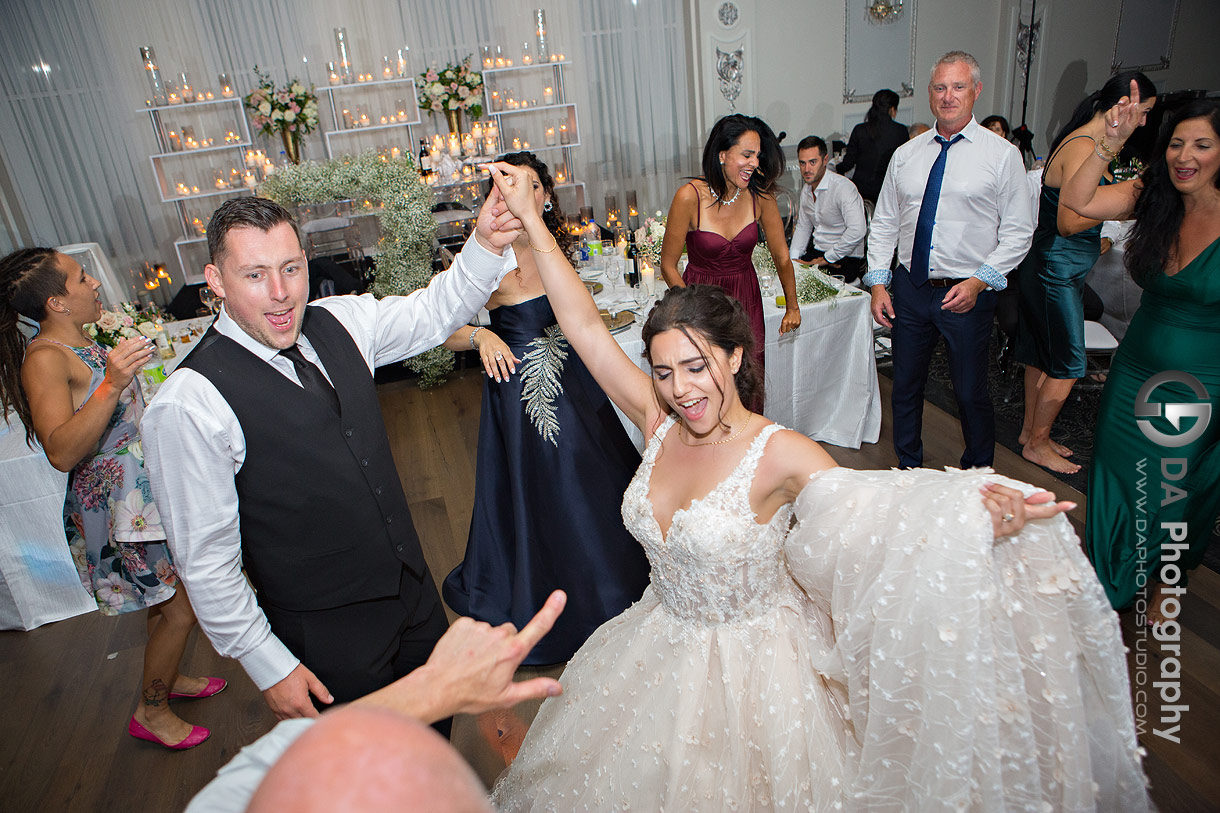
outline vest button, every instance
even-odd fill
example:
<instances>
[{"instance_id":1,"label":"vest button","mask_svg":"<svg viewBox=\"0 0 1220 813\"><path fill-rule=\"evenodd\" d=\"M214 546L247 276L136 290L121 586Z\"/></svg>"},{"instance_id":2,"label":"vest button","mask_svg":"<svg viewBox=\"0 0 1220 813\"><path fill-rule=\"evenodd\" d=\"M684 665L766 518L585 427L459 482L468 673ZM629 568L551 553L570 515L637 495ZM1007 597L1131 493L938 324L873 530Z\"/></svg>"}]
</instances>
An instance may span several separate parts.
<instances>
[{"instance_id":1,"label":"vest button","mask_svg":"<svg viewBox=\"0 0 1220 813\"><path fill-rule=\"evenodd\" d=\"M385 516L385 521L387 525L392 524L392 516Z\"/></svg>"},{"instance_id":2,"label":"vest button","mask_svg":"<svg viewBox=\"0 0 1220 813\"><path fill-rule=\"evenodd\" d=\"M367 458L360 460L362 467L367 467L369 463L368 459Z\"/></svg>"},{"instance_id":3,"label":"vest button","mask_svg":"<svg viewBox=\"0 0 1220 813\"><path fill-rule=\"evenodd\" d=\"M345 430L345 436L348 437L352 437L353 433L353 430L349 428Z\"/></svg>"},{"instance_id":4,"label":"vest button","mask_svg":"<svg viewBox=\"0 0 1220 813\"><path fill-rule=\"evenodd\" d=\"M396 547L396 551L400 553L403 552L403 548L404 549L402 545L397 545Z\"/></svg>"},{"instance_id":5,"label":"vest button","mask_svg":"<svg viewBox=\"0 0 1220 813\"><path fill-rule=\"evenodd\" d=\"M378 486L374 488L374 494L379 496L382 492L382 487Z\"/></svg>"}]
</instances>

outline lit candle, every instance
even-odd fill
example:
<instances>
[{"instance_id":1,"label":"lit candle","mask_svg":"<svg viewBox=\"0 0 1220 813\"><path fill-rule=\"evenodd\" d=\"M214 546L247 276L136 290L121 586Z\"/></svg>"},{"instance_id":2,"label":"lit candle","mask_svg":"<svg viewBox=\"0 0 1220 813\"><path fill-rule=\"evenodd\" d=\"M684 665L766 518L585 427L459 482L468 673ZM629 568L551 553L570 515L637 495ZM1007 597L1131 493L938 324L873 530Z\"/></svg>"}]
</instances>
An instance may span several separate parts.
<instances>
[{"instance_id":1,"label":"lit candle","mask_svg":"<svg viewBox=\"0 0 1220 813\"><path fill-rule=\"evenodd\" d=\"M487 155L493 155L496 151L496 139L487 135L484 140L484 150Z\"/></svg>"},{"instance_id":2,"label":"lit candle","mask_svg":"<svg viewBox=\"0 0 1220 813\"><path fill-rule=\"evenodd\" d=\"M268 177L274 174L276 168L274 164L270 161L266 161L263 166L263 172L264 178Z\"/></svg>"},{"instance_id":3,"label":"lit candle","mask_svg":"<svg viewBox=\"0 0 1220 813\"><path fill-rule=\"evenodd\" d=\"M340 84L341 78L337 70L334 62L327 62L328 80L329 84L333 86Z\"/></svg>"},{"instance_id":4,"label":"lit candle","mask_svg":"<svg viewBox=\"0 0 1220 813\"><path fill-rule=\"evenodd\" d=\"M167 136L167 140L171 151L176 152L180 152L182 149L182 142L179 135L176 131L170 130Z\"/></svg>"},{"instance_id":5,"label":"lit candle","mask_svg":"<svg viewBox=\"0 0 1220 813\"><path fill-rule=\"evenodd\" d=\"M550 62L554 63L558 61L558 55L556 54L551 54L550 57Z\"/></svg>"},{"instance_id":6,"label":"lit candle","mask_svg":"<svg viewBox=\"0 0 1220 813\"><path fill-rule=\"evenodd\" d=\"M554 92L553 87L549 86L544 88L543 95L543 104L550 105L554 103Z\"/></svg>"},{"instance_id":7,"label":"lit candle","mask_svg":"<svg viewBox=\"0 0 1220 813\"><path fill-rule=\"evenodd\" d=\"M455 157L460 156L461 150L461 144L458 135L455 133L451 133L448 138L448 151L449 155Z\"/></svg>"},{"instance_id":8,"label":"lit candle","mask_svg":"<svg viewBox=\"0 0 1220 813\"><path fill-rule=\"evenodd\" d=\"M645 287L650 292L654 290L655 271L652 265L646 261L641 261L641 285Z\"/></svg>"},{"instance_id":9,"label":"lit candle","mask_svg":"<svg viewBox=\"0 0 1220 813\"><path fill-rule=\"evenodd\" d=\"M390 80L394 78L394 67L389 56L384 56L383 61L382 78L385 80Z\"/></svg>"},{"instance_id":10,"label":"lit candle","mask_svg":"<svg viewBox=\"0 0 1220 813\"><path fill-rule=\"evenodd\" d=\"M196 185L192 185L191 190L191 194L200 194L200 188Z\"/></svg>"},{"instance_id":11,"label":"lit candle","mask_svg":"<svg viewBox=\"0 0 1220 813\"><path fill-rule=\"evenodd\" d=\"M243 183L246 188L253 189L257 184L257 179L253 170L247 170L244 174L243 179Z\"/></svg>"},{"instance_id":12,"label":"lit candle","mask_svg":"<svg viewBox=\"0 0 1220 813\"><path fill-rule=\"evenodd\" d=\"M343 109L341 114L344 129L353 129L356 125L349 109Z\"/></svg>"},{"instance_id":13,"label":"lit candle","mask_svg":"<svg viewBox=\"0 0 1220 813\"><path fill-rule=\"evenodd\" d=\"M401 149L397 146L392 146L390 153L390 157L393 159L399 159L401 156Z\"/></svg>"},{"instance_id":14,"label":"lit candle","mask_svg":"<svg viewBox=\"0 0 1220 813\"><path fill-rule=\"evenodd\" d=\"M486 125L485 132L486 136L494 140L498 138L498 125L494 122L490 122Z\"/></svg>"},{"instance_id":15,"label":"lit candle","mask_svg":"<svg viewBox=\"0 0 1220 813\"><path fill-rule=\"evenodd\" d=\"M522 143L522 149L525 150L530 150L531 146L529 141L525 139Z\"/></svg>"},{"instance_id":16,"label":"lit candle","mask_svg":"<svg viewBox=\"0 0 1220 813\"><path fill-rule=\"evenodd\" d=\"M555 179L557 184L562 184L566 182L566 174L561 168L556 174Z\"/></svg>"},{"instance_id":17,"label":"lit candle","mask_svg":"<svg viewBox=\"0 0 1220 813\"><path fill-rule=\"evenodd\" d=\"M471 165L467 164L463 166L461 172L464 177L470 177L472 174L472 169Z\"/></svg>"},{"instance_id":18,"label":"lit candle","mask_svg":"<svg viewBox=\"0 0 1220 813\"><path fill-rule=\"evenodd\" d=\"M566 145L570 143L570 134L566 123L561 123L559 128L560 142L561 145Z\"/></svg>"},{"instance_id":19,"label":"lit candle","mask_svg":"<svg viewBox=\"0 0 1220 813\"><path fill-rule=\"evenodd\" d=\"M214 96L213 91L209 90L207 90L205 95L207 100L210 101L214 100Z\"/></svg>"},{"instance_id":20,"label":"lit candle","mask_svg":"<svg viewBox=\"0 0 1220 813\"><path fill-rule=\"evenodd\" d=\"M556 132L554 126L547 126L545 133L545 144L548 146L555 146L557 142Z\"/></svg>"},{"instance_id":21,"label":"lit candle","mask_svg":"<svg viewBox=\"0 0 1220 813\"><path fill-rule=\"evenodd\" d=\"M482 51L482 65L485 70L490 69L494 67L494 62L491 54L491 50L489 46L482 46L481 53Z\"/></svg>"},{"instance_id":22,"label":"lit candle","mask_svg":"<svg viewBox=\"0 0 1220 813\"><path fill-rule=\"evenodd\" d=\"M440 152L444 147L444 138L438 133L433 136L431 152L435 154Z\"/></svg>"},{"instance_id":23,"label":"lit candle","mask_svg":"<svg viewBox=\"0 0 1220 813\"><path fill-rule=\"evenodd\" d=\"M180 72L180 88L181 98L184 103L191 103L195 101L195 94L188 76L185 72Z\"/></svg>"},{"instance_id":24,"label":"lit candle","mask_svg":"<svg viewBox=\"0 0 1220 813\"><path fill-rule=\"evenodd\" d=\"M461 142L462 150L468 154L473 154L475 146L474 138L472 133L464 133L461 137Z\"/></svg>"},{"instance_id":25,"label":"lit candle","mask_svg":"<svg viewBox=\"0 0 1220 813\"><path fill-rule=\"evenodd\" d=\"M498 90L491 90L491 104L492 110L498 112L503 109L503 102Z\"/></svg>"},{"instance_id":26,"label":"lit candle","mask_svg":"<svg viewBox=\"0 0 1220 813\"><path fill-rule=\"evenodd\" d=\"M380 123L381 125L385 125L389 123L387 116L383 115L380 118Z\"/></svg>"},{"instance_id":27,"label":"lit candle","mask_svg":"<svg viewBox=\"0 0 1220 813\"><path fill-rule=\"evenodd\" d=\"M514 137L512 140L512 144L514 151L522 151L522 143L520 137Z\"/></svg>"},{"instance_id":28,"label":"lit candle","mask_svg":"<svg viewBox=\"0 0 1220 813\"><path fill-rule=\"evenodd\" d=\"M478 121L472 122L471 131L471 136L476 141L482 141L484 136L482 123Z\"/></svg>"}]
</instances>

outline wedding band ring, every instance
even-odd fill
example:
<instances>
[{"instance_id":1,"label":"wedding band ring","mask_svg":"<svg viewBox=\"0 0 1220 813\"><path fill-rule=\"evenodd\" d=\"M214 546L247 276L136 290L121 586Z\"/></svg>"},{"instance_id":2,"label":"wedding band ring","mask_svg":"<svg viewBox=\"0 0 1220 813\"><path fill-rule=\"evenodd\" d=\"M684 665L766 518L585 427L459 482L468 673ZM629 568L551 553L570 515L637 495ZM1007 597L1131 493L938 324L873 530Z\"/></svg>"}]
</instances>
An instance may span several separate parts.
<instances>
[{"instance_id":1,"label":"wedding band ring","mask_svg":"<svg viewBox=\"0 0 1220 813\"><path fill-rule=\"evenodd\" d=\"M503 359L503 355L502 353L497 351L495 354L495 359L499 360Z\"/></svg>"},{"instance_id":2,"label":"wedding band ring","mask_svg":"<svg viewBox=\"0 0 1220 813\"><path fill-rule=\"evenodd\" d=\"M1116 127L1118 126L1118 122L1117 121L1113 121L1112 123L1111 121L1111 127Z\"/></svg>"},{"instance_id":3,"label":"wedding band ring","mask_svg":"<svg viewBox=\"0 0 1220 813\"><path fill-rule=\"evenodd\" d=\"M1002 522L1006 523L1012 521L1014 518L1014 514L1010 513L1006 513L1002 515Z\"/></svg>"}]
</instances>

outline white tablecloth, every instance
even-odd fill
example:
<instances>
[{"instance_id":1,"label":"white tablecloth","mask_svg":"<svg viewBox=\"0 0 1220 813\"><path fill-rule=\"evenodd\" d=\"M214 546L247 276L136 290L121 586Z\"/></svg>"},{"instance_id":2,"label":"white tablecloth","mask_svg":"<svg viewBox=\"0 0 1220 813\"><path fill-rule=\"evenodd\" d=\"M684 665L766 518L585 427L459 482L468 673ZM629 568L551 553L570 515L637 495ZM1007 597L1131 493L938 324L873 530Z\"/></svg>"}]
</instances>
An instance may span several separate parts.
<instances>
[{"instance_id":1,"label":"white tablecloth","mask_svg":"<svg viewBox=\"0 0 1220 813\"><path fill-rule=\"evenodd\" d=\"M834 300L801 306L802 324L798 330L780 337L779 328L784 311L774 305L774 298L764 298L766 387L765 416L821 442L852 448L877 441L880 433L881 403L873 349L872 321L868 295L851 295L850 288ZM639 322L615 336L620 345L642 370L648 371ZM615 301L622 307L634 307L634 303L627 304L626 287L619 285L613 298L607 289L595 298L601 308ZM642 433L620 413L620 418L639 449L643 446Z\"/></svg>"},{"instance_id":2,"label":"white tablecloth","mask_svg":"<svg viewBox=\"0 0 1220 813\"><path fill-rule=\"evenodd\" d=\"M31 449L26 445L24 428L16 415L10 415L11 426L0 422L0 629L33 629L44 624L97 610L96 602L82 585L68 548L63 521L67 475L54 469L40 449Z\"/></svg>"}]
</instances>

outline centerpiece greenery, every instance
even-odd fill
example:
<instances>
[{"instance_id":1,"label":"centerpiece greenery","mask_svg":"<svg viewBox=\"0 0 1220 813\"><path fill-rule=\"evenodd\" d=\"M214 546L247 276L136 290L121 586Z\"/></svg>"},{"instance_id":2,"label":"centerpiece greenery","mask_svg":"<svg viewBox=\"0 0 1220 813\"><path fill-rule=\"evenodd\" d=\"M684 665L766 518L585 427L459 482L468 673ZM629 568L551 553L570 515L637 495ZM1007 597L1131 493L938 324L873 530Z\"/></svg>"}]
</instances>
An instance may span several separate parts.
<instances>
[{"instance_id":1,"label":"centerpiece greenery","mask_svg":"<svg viewBox=\"0 0 1220 813\"><path fill-rule=\"evenodd\" d=\"M441 68L430 67L417 78L419 108L424 111L441 113L446 116L450 133L460 132L460 112L466 112L476 120L482 115L483 75L471 68L472 57L468 56L459 63L450 63Z\"/></svg>"},{"instance_id":2,"label":"centerpiece greenery","mask_svg":"<svg viewBox=\"0 0 1220 813\"><path fill-rule=\"evenodd\" d=\"M416 166L410 158L392 159L372 151L359 156L346 156L325 162L308 162L282 169L266 179L259 193L285 206L351 200L368 204L379 217L382 236L377 248L375 281L370 289L375 296L404 295L426 286L434 274L432 266L432 247L436 226L432 213L432 191L421 180ZM406 366L420 374L420 387L437 385L453 367L453 354L443 348L435 348L407 360Z\"/></svg>"}]
</instances>

